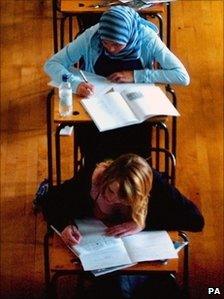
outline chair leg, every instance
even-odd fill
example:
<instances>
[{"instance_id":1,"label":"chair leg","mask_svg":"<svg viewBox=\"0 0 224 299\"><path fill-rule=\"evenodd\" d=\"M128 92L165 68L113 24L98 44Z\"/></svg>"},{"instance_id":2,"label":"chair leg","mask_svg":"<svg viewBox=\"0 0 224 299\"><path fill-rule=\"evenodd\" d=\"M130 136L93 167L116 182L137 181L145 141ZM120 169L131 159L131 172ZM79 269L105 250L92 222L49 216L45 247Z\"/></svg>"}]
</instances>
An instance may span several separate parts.
<instances>
[{"instance_id":1,"label":"chair leg","mask_svg":"<svg viewBox=\"0 0 224 299\"><path fill-rule=\"evenodd\" d=\"M60 133L61 129L62 129L67 125L69 124L65 123L61 123L57 128L55 134L55 139L56 159L56 175L57 185L59 186L61 183L61 150Z\"/></svg>"},{"instance_id":2,"label":"chair leg","mask_svg":"<svg viewBox=\"0 0 224 299\"><path fill-rule=\"evenodd\" d=\"M157 148L161 148L160 143L160 133L162 129L164 132L164 148L167 150L169 150L169 134L168 129L165 123L161 122L157 123L155 123L156 137L156 146Z\"/></svg>"},{"instance_id":3,"label":"chair leg","mask_svg":"<svg viewBox=\"0 0 224 299\"><path fill-rule=\"evenodd\" d=\"M49 255L49 241L50 237L52 234L49 229L48 230L44 237L44 265L45 281L45 285L46 297L48 298L49 291L50 285L50 272Z\"/></svg>"},{"instance_id":4,"label":"chair leg","mask_svg":"<svg viewBox=\"0 0 224 299\"><path fill-rule=\"evenodd\" d=\"M73 18L71 14L69 17L69 42L72 42L73 38Z\"/></svg>"},{"instance_id":5,"label":"chair leg","mask_svg":"<svg viewBox=\"0 0 224 299\"><path fill-rule=\"evenodd\" d=\"M78 170L79 166L78 153L78 147L77 140L75 132L75 127L73 126L74 133L73 136L73 156L74 162L73 160L74 170L74 177L76 177Z\"/></svg>"},{"instance_id":6,"label":"chair leg","mask_svg":"<svg viewBox=\"0 0 224 299\"><path fill-rule=\"evenodd\" d=\"M47 145L48 163L48 177L50 185L53 185L53 167L52 148L52 121L53 123L52 116L52 109L53 111L52 102L52 97L54 93L54 89L53 88L47 96L47 110L46 108L47 113L46 118L47 116Z\"/></svg>"},{"instance_id":7,"label":"chair leg","mask_svg":"<svg viewBox=\"0 0 224 299\"><path fill-rule=\"evenodd\" d=\"M177 137L177 119L176 117L172 117L172 152L176 158ZM166 87L166 91L170 93L172 97L172 102L175 108L177 108L177 98L175 92L171 87L172 86L168 85Z\"/></svg>"},{"instance_id":8,"label":"chair leg","mask_svg":"<svg viewBox=\"0 0 224 299\"><path fill-rule=\"evenodd\" d=\"M67 17L62 17L60 20L60 48L62 49L64 46L64 33L65 29L64 29L66 18Z\"/></svg>"},{"instance_id":9,"label":"chair leg","mask_svg":"<svg viewBox=\"0 0 224 299\"><path fill-rule=\"evenodd\" d=\"M186 233L181 231L180 233L179 231L179 236L183 239L186 244L184 248L184 252L183 269L183 299L189 299L190 296L189 291L189 241L188 237Z\"/></svg>"},{"instance_id":10,"label":"chair leg","mask_svg":"<svg viewBox=\"0 0 224 299\"><path fill-rule=\"evenodd\" d=\"M159 35L162 41L163 39L163 20L162 16L158 13L154 13L156 14L152 14L151 17L153 18L157 18L159 23Z\"/></svg>"}]
</instances>

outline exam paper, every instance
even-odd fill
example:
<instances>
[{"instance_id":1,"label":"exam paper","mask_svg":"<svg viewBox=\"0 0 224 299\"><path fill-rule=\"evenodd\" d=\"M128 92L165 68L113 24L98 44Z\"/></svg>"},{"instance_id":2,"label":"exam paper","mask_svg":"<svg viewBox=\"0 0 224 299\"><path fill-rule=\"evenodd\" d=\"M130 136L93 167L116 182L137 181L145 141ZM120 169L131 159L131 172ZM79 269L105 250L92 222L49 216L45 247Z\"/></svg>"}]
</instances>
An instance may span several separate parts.
<instances>
[{"instance_id":1,"label":"exam paper","mask_svg":"<svg viewBox=\"0 0 224 299\"><path fill-rule=\"evenodd\" d=\"M106 249L99 250L88 254L84 254L80 256L80 259L82 263L83 268L87 271L89 270L93 270L105 268L109 268L121 265L133 264L132 263L122 242L120 242L120 243Z\"/></svg>"},{"instance_id":2,"label":"exam paper","mask_svg":"<svg viewBox=\"0 0 224 299\"><path fill-rule=\"evenodd\" d=\"M137 234L125 237L122 238L123 242L132 262L150 261L177 258L178 256L173 244L172 240L170 239L169 234L165 231L144 231L146 232L141 232Z\"/></svg>"},{"instance_id":3,"label":"exam paper","mask_svg":"<svg viewBox=\"0 0 224 299\"><path fill-rule=\"evenodd\" d=\"M79 219L75 221L82 236L82 238L79 244L72 247L80 252L80 255L85 254L92 253L96 254L96 251L100 251L110 247L113 246L119 245L122 241L118 238L113 237L109 236L106 236L104 232L105 232L106 227L101 221L94 219L87 219L79 220Z\"/></svg>"},{"instance_id":4,"label":"exam paper","mask_svg":"<svg viewBox=\"0 0 224 299\"><path fill-rule=\"evenodd\" d=\"M93 270L105 268L110 268L116 266L122 265L131 264L131 261L121 239L113 237L107 236L104 233L106 227L101 221L93 219L86 219L82 220L77 220L75 221L82 236L82 241L77 245L73 247L81 253L79 257L82 263L84 270Z\"/></svg>"}]
</instances>

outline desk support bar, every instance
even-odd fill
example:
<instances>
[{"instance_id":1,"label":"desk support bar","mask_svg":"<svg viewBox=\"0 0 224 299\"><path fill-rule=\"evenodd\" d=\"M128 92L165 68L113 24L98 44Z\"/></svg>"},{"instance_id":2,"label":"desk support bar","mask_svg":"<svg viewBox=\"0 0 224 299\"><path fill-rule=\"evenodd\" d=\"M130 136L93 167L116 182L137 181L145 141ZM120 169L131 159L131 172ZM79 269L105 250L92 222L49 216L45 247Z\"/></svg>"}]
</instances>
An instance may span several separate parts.
<instances>
[{"instance_id":1,"label":"desk support bar","mask_svg":"<svg viewBox=\"0 0 224 299\"><path fill-rule=\"evenodd\" d=\"M148 15L152 18L157 18L159 23L159 35L162 41L163 41L163 19L161 15L162 14L156 13L154 14L150 14Z\"/></svg>"},{"instance_id":2,"label":"desk support bar","mask_svg":"<svg viewBox=\"0 0 224 299\"><path fill-rule=\"evenodd\" d=\"M172 146L171 148L172 152L176 158L177 138L177 117L172 117L172 138L171 136L172 142ZM177 97L173 88L168 84L166 87L166 91L170 93L172 97L172 102L175 108L177 109Z\"/></svg>"},{"instance_id":3,"label":"desk support bar","mask_svg":"<svg viewBox=\"0 0 224 299\"><path fill-rule=\"evenodd\" d=\"M169 2L167 2L167 26L166 31L167 29L167 39L166 43L168 48L171 49L171 3Z\"/></svg>"},{"instance_id":4,"label":"desk support bar","mask_svg":"<svg viewBox=\"0 0 224 299\"><path fill-rule=\"evenodd\" d=\"M46 114L47 120L47 146L48 164L48 177L49 183L52 187L53 183L53 166L52 147L52 122L53 124L52 115L52 98L54 94L54 90L53 88L47 96L47 116Z\"/></svg>"}]
</instances>

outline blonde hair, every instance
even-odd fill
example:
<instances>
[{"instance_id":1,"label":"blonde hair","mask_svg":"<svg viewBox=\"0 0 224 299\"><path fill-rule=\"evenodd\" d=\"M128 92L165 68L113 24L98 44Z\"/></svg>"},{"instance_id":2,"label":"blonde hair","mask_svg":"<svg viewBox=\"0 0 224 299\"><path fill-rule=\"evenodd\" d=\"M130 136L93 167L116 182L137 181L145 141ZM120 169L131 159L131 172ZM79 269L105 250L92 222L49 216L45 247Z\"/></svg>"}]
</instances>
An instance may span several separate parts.
<instances>
[{"instance_id":1,"label":"blonde hair","mask_svg":"<svg viewBox=\"0 0 224 299\"><path fill-rule=\"evenodd\" d=\"M131 206L132 212L132 218L136 223L142 227L146 226L145 225L145 220L147 213L148 201L149 193L151 189L153 176L152 171L149 165L146 160L137 155L133 154L125 154L113 161L108 161L106 162L108 166L102 174L100 181L101 189L104 193L108 186L115 181L119 183L118 197L125 201L129 205Z\"/></svg>"}]
</instances>

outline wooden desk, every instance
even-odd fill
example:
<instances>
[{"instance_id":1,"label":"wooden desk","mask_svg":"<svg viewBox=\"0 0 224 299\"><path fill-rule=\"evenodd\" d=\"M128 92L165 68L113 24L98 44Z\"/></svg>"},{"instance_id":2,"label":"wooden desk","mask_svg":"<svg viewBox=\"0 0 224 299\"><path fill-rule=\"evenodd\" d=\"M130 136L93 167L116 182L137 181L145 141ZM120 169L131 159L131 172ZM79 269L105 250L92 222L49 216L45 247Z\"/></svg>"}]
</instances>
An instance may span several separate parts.
<instances>
[{"instance_id":1,"label":"wooden desk","mask_svg":"<svg viewBox=\"0 0 224 299\"><path fill-rule=\"evenodd\" d=\"M56 295L55 293L57 285L57 281L59 277L67 275L73 275L89 273L84 271L80 263L73 253L68 249L60 238L55 234L53 236L53 240L49 242L52 237L51 233L48 232L45 236L44 244L45 260L45 280L48 291L51 290ZM137 274L148 274L155 273L159 274L166 273L171 273L176 276L178 272L179 264L179 259L170 259L166 264L159 262L141 262L133 266L118 271L115 273L128 275ZM183 290L185 293L187 299L188 296L188 245L186 245L183 250ZM182 232L170 232L171 239L174 241L180 238L184 241L188 241L187 235Z\"/></svg>"},{"instance_id":2,"label":"wooden desk","mask_svg":"<svg viewBox=\"0 0 224 299\"><path fill-rule=\"evenodd\" d=\"M77 124L81 123L92 122L92 120L88 113L84 108L80 102L82 98L81 97L74 94L73 95L73 115L64 117L59 115L59 99L57 95L55 95L53 99L54 109L54 122L59 124L63 123L64 125L65 123L72 124ZM147 121L154 123L155 122L165 122L167 117L165 116L156 116L151 118ZM163 88L165 92L165 90L163 87L162 90Z\"/></svg>"},{"instance_id":3,"label":"wooden desk","mask_svg":"<svg viewBox=\"0 0 224 299\"><path fill-rule=\"evenodd\" d=\"M81 123L90 122L92 121L89 115L83 107L80 102L80 101L82 98L74 94L73 95L73 115L64 117L59 115L59 99L57 95L55 95L53 99L54 109L54 122L59 124L64 123Z\"/></svg>"},{"instance_id":4,"label":"wooden desk","mask_svg":"<svg viewBox=\"0 0 224 299\"><path fill-rule=\"evenodd\" d=\"M111 1L113 3L116 1L86 0L77 1L73 0L61 0L60 7L60 11L66 13L78 14L87 13L98 13L102 14L104 12L110 7L112 6L108 5ZM147 14L152 12L155 13L163 13L165 12L165 8L163 3L159 3L161 4L156 4L150 7L141 9L138 9L138 7L135 7L136 10L141 12L143 14ZM119 1L118 4L119 6Z\"/></svg>"},{"instance_id":5,"label":"wooden desk","mask_svg":"<svg viewBox=\"0 0 224 299\"><path fill-rule=\"evenodd\" d=\"M50 249L51 253L50 252L51 270L53 272L60 270L68 270L80 273L84 272L82 267L78 259L66 246L60 238L55 233L54 235L52 245ZM174 273L178 273L178 259L170 259L167 263L163 263L155 261L156 262L141 262L137 264L127 268L118 271L119 273L132 274L130 273L142 272L140 273L147 272L160 271ZM170 236L172 240L178 240L178 232L169 232Z\"/></svg>"},{"instance_id":6,"label":"wooden desk","mask_svg":"<svg viewBox=\"0 0 224 299\"><path fill-rule=\"evenodd\" d=\"M82 21L82 16L87 14L92 15L99 16L104 12L111 6L104 3L110 3L115 1L91 0L79 0L81 1L73 0L62 0L60 1L56 0L52 0L53 16L53 29L54 49L54 53L58 52L59 49L58 44L60 35L60 48L64 48L64 34L65 22L68 17L69 23L69 41L72 41L74 37L73 34L73 17L77 18L79 26L79 30L82 31L87 28ZM170 2L165 3L167 4L162 3L156 4L150 7L142 9L137 6L133 7L142 15L145 17L149 16L153 18L157 18L159 25L159 30L161 39L163 39L163 21L162 16L166 11L167 37L167 44L170 48L170 34L171 28L170 17L171 13L170 8ZM60 30L58 35L58 20L60 20Z\"/></svg>"}]
</instances>

